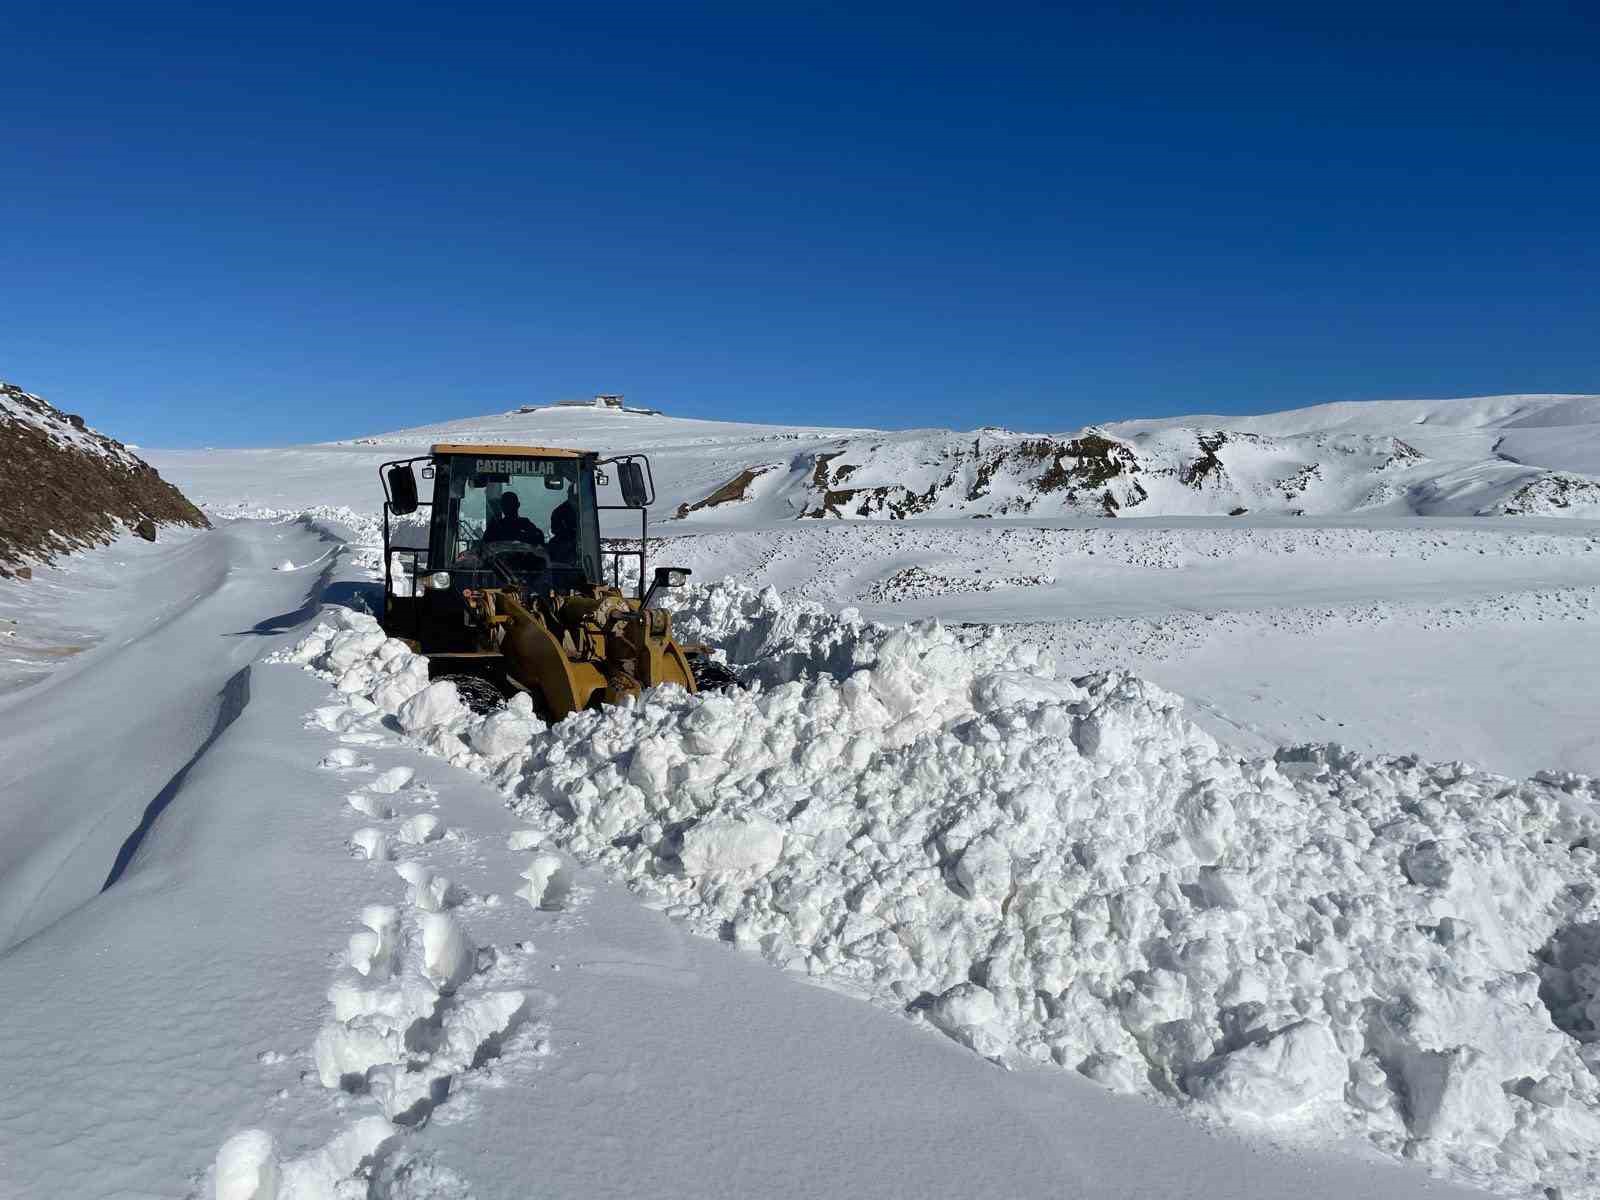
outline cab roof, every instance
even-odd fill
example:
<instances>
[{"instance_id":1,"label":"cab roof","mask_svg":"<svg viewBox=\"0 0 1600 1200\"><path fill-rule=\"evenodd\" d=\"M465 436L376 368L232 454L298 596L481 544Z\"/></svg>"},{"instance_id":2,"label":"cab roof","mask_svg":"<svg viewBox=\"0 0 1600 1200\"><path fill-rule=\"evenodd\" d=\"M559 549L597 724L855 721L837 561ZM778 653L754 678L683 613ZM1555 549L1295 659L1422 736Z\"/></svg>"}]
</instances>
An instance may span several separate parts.
<instances>
[{"instance_id":1,"label":"cab roof","mask_svg":"<svg viewBox=\"0 0 1600 1200\"><path fill-rule=\"evenodd\" d=\"M595 452L567 448L490 444L457 444L447 443L433 445L430 452L434 455L466 454L489 455L505 458L511 457L562 458L581 458Z\"/></svg>"}]
</instances>

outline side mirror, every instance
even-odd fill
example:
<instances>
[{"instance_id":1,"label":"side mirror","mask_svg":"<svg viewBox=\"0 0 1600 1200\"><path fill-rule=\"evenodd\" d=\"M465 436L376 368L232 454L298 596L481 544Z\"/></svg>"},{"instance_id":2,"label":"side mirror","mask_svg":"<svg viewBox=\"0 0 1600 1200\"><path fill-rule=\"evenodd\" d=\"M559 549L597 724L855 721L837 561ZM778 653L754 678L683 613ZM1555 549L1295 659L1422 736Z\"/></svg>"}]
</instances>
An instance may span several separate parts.
<instances>
[{"instance_id":1,"label":"side mirror","mask_svg":"<svg viewBox=\"0 0 1600 1200\"><path fill-rule=\"evenodd\" d=\"M692 572L689 568L673 567L657 567L654 572L652 590L663 588L671 589L685 586Z\"/></svg>"},{"instance_id":2,"label":"side mirror","mask_svg":"<svg viewBox=\"0 0 1600 1200\"><path fill-rule=\"evenodd\" d=\"M643 471L637 461L626 460L617 463L619 483L624 502L628 507L639 508L648 507L648 494Z\"/></svg>"},{"instance_id":3,"label":"side mirror","mask_svg":"<svg viewBox=\"0 0 1600 1200\"><path fill-rule=\"evenodd\" d=\"M692 571L688 568L676 567L659 567L654 570L652 584L643 597L642 607L648 608L654 596L658 591L685 586Z\"/></svg>"},{"instance_id":4,"label":"side mirror","mask_svg":"<svg viewBox=\"0 0 1600 1200\"><path fill-rule=\"evenodd\" d=\"M409 464L401 464L389 469L387 476L390 494L389 504L392 512L398 515L407 515L416 511L419 506L416 479Z\"/></svg>"}]
</instances>

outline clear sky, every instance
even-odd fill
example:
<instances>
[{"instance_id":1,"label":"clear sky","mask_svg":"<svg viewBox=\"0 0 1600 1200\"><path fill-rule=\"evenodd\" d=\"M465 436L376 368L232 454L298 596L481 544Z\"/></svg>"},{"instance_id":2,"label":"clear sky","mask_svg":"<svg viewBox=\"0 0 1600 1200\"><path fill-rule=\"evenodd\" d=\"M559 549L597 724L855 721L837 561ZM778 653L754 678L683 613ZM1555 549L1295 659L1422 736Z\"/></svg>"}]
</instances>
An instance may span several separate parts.
<instances>
[{"instance_id":1,"label":"clear sky","mask_svg":"<svg viewBox=\"0 0 1600 1200\"><path fill-rule=\"evenodd\" d=\"M38 3L0 0L0 375L145 445L266 445L340 437L605 390L682 415L857 424L1069 428L1097 420L1199 411L1250 412L1338 399L1600 389L1600 4L654 4Z\"/></svg>"}]
</instances>

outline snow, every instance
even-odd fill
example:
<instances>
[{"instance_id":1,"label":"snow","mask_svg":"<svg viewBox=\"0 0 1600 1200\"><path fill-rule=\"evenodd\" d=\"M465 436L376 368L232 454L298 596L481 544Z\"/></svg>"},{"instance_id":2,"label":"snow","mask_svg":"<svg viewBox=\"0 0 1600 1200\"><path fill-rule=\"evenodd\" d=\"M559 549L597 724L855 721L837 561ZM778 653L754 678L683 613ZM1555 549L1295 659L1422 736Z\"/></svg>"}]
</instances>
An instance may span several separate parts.
<instances>
[{"instance_id":1,"label":"snow","mask_svg":"<svg viewBox=\"0 0 1600 1200\"><path fill-rule=\"evenodd\" d=\"M1101 515L1108 489L1124 517L1223 516L1243 507L1253 514L1476 516L1509 512L1600 518L1600 397L1556 395L1326 405L1257 417L1213 415L1112 423L1084 430L1031 433L987 427L976 431L832 429L693 420L662 415L547 408L453 421L345 442L282 450L151 453L151 461L215 514L305 510L337 504L371 512L372 480L381 462L422 452L435 442L568 445L650 453L658 491L656 521L701 503L747 471L753 474L744 499L698 508L672 524L688 529L769 526L806 514L885 518L902 509L920 518ZM1044 478L1048 463L1069 468L1081 460L1070 444L1085 438L1109 439L1125 467L1110 478ZM1215 444L1218 468L1188 479L1203 454L1202 440Z\"/></svg>"},{"instance_id":2,"label":"snow","mask_svg":"<svg viewBox=\"0 0 1600 1200\"><path fill-rule=\"evenodd\" d=\"M1106 1085L1244 1124L1313 1132L1332 1126L1469 1180L1507 1190L1580 1187L1595 1175L1600 1092L1583 1042L1558 1025L1540 992L1581 986L1600 966L1584 961L1529 970L1568 929L1592 922L1596 783L1573 775L1514 781L1456 764L1360 757L1332 745L1240 760L1183 717L1179 699L1126 674L1068 678L1046 655L995 632L964 636L934 625L891 631L838 619L820 655L854 641L855 672L700 699L663 687L639 703L570 717L499 760L475 751L471 713L409 729L419 748L496 779L548 844L607 867L671 915L775 963L909 1012L989 1058L1058 1064ZM318 670L380 725L379 678L409 678L408 653L384 642L367 662L349 662L340 649L372 627L371 617L347 613L284 656ZM763 643L800 627L771 592L753 606ZM738 589L711 587L695 598L712 623L727 629ZM523 874L538 905L561 859L544 851ZM813 628L827 619L801 606Z\"/></svg>"},{"instance_id":3,"label":"snow","mask_svg":"<svg viewBox=\"0 0 1600 1200\"><path fill-rule=\"evenodd\" d=\"M115 636L77 654L39 682L0 697L0 793L9 798L0 808L0 949L36 933L101 890L131 833L156 814L188 763L248 702L251 663L264 648L253 626L303 606L311 581L270 571L267 555L280 544L277 529L260 540L226 532L183 539L149 560L151 569L133 574L119 594ZM291 537L310 546L320 537L302 529ZM124 710L110 720L107 709Z\"/></svg>"},{"instance_id":4,"label":"snow","mask_svg":"<svg viewBox=\"0 0 1600 1200\"><path fill-rule=\"evenodd\" d=\"M86 425L78 426L58 415L39 397L0 387L0 420L30 425L46 434L56 445L82 453L110 459L123 467L136 467L140 462L130 451L135 448L122 445Z\"/></svg>"},{"instance_id":5,"label":"snow","mask_svg":"<svg viewBox=\"0 0 1600 1200\"><path fill-rule=\"evenodd\" d=\"M1600 936L1593 887L1599 743L1592 736L1592 665L1600 659L1600 531L1559 474L1596 474L1594 397L1511 397L1106 426L1138 455L1151 517L1108 520L1066 507L972 521L976 509L1027 497L1016 471L935 489L940 519L794 522L824 454L830 487L940 483L966 448L1006 449L1024 435L782 428L567 409L508 414L335 446L151 456L225 524L174 544L112 546L0 591L21 640L87 648L18 665L4 709L0 818L1 1003L10 1017L0 1135L8 1195L479 1196L609 1194L1302 1196L1599 1195ZM680 636L717 646L753 690L694 699L671 689L546 727L523 698L482 717L364 614L381 561L372 467L430 440L466 439L649 450L661 492L656 559L693 567L698 585L669 597ZM1162 474L1221 428L1228 487L1183 490ZM751 466L768 464L746 499L665 520ZM1279 481L1308 465L1317 520L1288 516ZM1249 515L1215 515L1250 488Z\"/></svg>"},{"instance_id":6,"label":"snow","mask_svg":"<svg viewBox=\"0 0 1600 1200\"><path fill-rule=\"evenodd\" d=\"M123 643L141 632L138 622L148 612L149 598L165 593L169 603L179 603L163 578L187 572L197 587L206 586L207 572L192 544L200 532L185 525L164 526L159 543L149 543L128 533L107 546L88 549L51 564L33 564L31 580L0 581L0 697L78 664L82 654L104 643Z\"/></svg>"},{"instance_id":7,"label":"snow","mask_svg":"<svg viewBox=\"0 0 1600 1200\"><path fill-rule=\"evenodd\" d=\"M216 1200L274 1200L278 1191L278 1169L271 1135L262 1130L248 1130L230 1138L218 1152L214 1170Z\"/></svg>"}]
</instances>

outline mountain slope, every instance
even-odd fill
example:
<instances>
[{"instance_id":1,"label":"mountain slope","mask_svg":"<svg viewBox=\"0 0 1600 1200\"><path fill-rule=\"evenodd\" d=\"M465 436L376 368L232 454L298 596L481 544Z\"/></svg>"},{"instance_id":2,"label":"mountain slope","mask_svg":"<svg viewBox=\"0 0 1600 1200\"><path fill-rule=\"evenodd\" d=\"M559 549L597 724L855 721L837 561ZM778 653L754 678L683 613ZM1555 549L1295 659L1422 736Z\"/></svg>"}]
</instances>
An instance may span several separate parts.
<instances>
[{"instance_id":1,"label":"mountain slope","mask_svg":"<svg viewBox=\"0 0 1600 1200\"><path fill-rule=\"evenodd\" d=\"M156 525L172 523L203 527L207 520L176 488L161 479L158 472L121 443L87 427L81 418L60 412L49 403L10 384L0 383L0 471L7 481L0 493L0 577L16 570L27 559L48 559L60 553L108 542L125 526L153 539Z\"/></svg>"}]
</instances>

